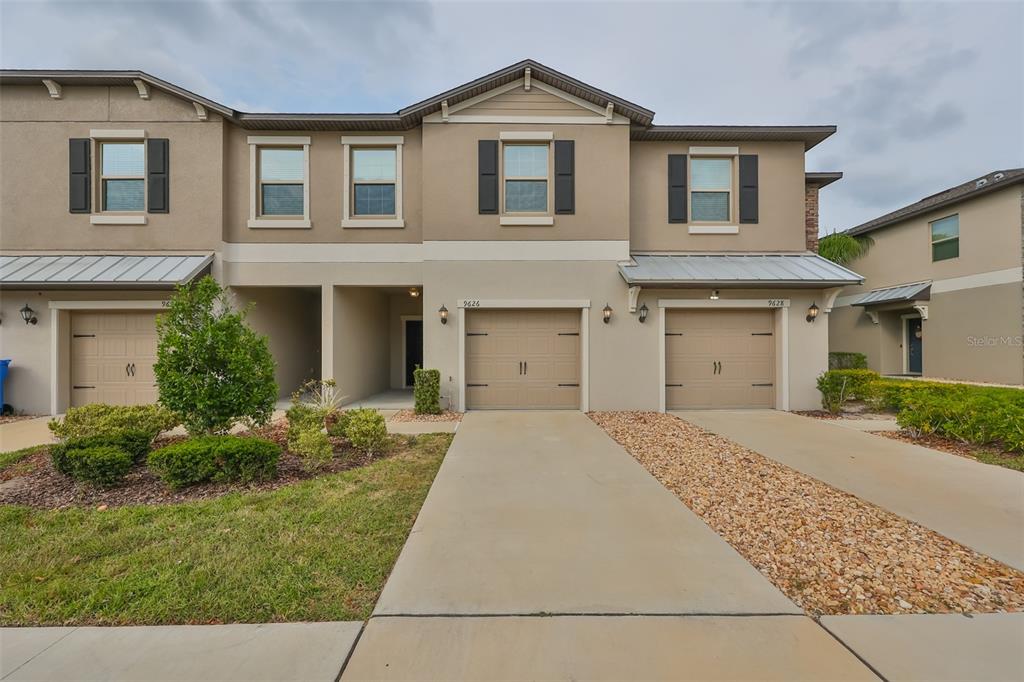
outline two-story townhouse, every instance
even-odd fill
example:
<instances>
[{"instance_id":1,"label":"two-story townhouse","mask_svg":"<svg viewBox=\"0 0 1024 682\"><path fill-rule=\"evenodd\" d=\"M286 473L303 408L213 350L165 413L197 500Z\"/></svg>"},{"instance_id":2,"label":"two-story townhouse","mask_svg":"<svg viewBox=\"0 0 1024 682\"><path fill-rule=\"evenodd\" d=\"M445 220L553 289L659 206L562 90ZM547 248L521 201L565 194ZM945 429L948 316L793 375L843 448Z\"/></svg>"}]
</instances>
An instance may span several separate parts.
<instances>
[{"instance_id":1,"label":"two-story townhouse","mask_svg":"<svg viewBox=\"0 0 1024 682\"><path fill-rule=\"evenodd\" d=\"M865 353L871 368L883 373L1019 385L1024 383L1024 276L1024 168L991 172L849 229L847 234L868 236L874 243L852 266L866 278L863 284L844 289L830 318L830 350Z\"/></svg>"},{"instance_id":2,"label":"two-story townhouse","mask_svg":"<svg viewBox=\"0 0 1024 682\"><path fill-rule=\"evenodd\" d=\"M454 409L554 408L591 410L734 407L813 408L819 403L813 380L826 367L828 324L823 320L840 288L861 278L815 255L818 190L840 174L804 173L805 152L835 132L832 126L654 126L653 112L528 59L390 114L258 114L235 111L141 72L11 71L0 72L0 356L12 358L7 401L26 412L55 413L86 401L139 402L153 400L154 319L173 286L209 271L252 308L250 321L271 340L282 397L310 377L334 378L352 401L409 385L415 364L441 369L443 393Z\"/></svg>"}]
</instances>

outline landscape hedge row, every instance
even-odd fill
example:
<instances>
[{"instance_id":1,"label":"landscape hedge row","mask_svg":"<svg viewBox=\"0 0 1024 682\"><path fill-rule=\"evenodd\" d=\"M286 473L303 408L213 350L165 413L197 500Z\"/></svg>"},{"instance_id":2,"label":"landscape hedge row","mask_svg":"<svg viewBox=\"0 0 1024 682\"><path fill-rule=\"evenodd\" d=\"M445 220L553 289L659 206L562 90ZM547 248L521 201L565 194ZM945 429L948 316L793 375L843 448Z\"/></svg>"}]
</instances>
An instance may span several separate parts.
<instances>
[{"instance_id":1,"label":"landscape hedge row","mask_svg":"<svg viewBox=\"0 0 1024 682\"><path fill-rule=\"evenodd\" d=\"M247 482L265 480L275 477L281 449L276 443L258 438L227 435L198 436L154 451L149 454L147 462L150 469L173 489L208 481L238 481Z\"/></svg>"}]
</instances>

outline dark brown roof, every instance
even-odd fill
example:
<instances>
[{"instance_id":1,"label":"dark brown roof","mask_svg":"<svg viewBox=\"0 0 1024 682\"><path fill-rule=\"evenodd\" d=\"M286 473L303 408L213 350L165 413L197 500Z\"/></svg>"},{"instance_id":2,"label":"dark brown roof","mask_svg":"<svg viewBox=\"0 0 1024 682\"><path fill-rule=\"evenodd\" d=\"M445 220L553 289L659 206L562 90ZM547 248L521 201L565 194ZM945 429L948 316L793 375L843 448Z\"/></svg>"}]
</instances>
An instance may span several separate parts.
<instances>
[{"instance_id":1,"label":"dark brown roof","mask_svg":"<svg viewBox=\"0 0 1024 682\"><path fill-rule=\"evenodd\" d=\"M805 184L813 184L821 188L822 188L839 180L843 177L843 172L805 172Z\"/></svg>"},{"instance_id":2,"label":"dark brown roof","mask_svg":"<svg viewBox=\"0 0 1024 682\"><path fill-rule=\"evenodd\" d=\"M632 139L638 141L753 141L757 140L798 141L804 142L805 150L808 150L836 132L837 128L831 125L807 126L764 126L738 125L716 126L706 125L686 126L653 125L640 128L634 127L631 134Z\"/></svg>"},{"instance_id":3,"label":"dark brown roof","mask_svg":"<svg viewBox=\"0 0 1024 682\"><path fill-rule=\"evenodd\" d=\"M1024 181L1024 167L990 172L985 175L929 196L911 204L847 230L846 234L855 235L867 233L905 220L926 212L947 206Z\"/></svg>"}]
</instances>

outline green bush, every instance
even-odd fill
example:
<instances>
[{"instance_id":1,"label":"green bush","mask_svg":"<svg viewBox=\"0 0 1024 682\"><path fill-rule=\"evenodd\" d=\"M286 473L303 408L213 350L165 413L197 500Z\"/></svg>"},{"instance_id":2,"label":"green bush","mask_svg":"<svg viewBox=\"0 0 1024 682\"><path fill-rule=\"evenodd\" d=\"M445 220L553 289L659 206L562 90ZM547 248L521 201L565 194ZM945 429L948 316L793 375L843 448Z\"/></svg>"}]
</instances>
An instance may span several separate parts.
<instances>
[{"instance_id":1,"label":"green bush","mask_svg":"<svg viewBox=\"0 0 1024 682\"><path fill-rule=\"evenodd\" d=\"M208 275L196 282L180 286L173 297L166 312L157 318L158 345L156 362L154 366L161 404L181 414L187 429L193 434L226 432L237 422L260 426L269 420L276 402L278 390L274 378L275 365L265 336L256 334L245 322L246 311L234 311L227 292Z\"/></svg>"},{"instance_id":2,"label":"green bush","mask_svg":"<svg viewBox=\"0 0 1024 682\"><path fill-rule=\"evenodd\" d=\"M440 371L436 369L424 369L417 366L414 371L414 405L416 414L437 414L441 413L440 398Z\"/></svg>"},{"instance_id":3,"label":"green bush","mask_svg":"<svg viewBox=\"0 0 1024 682\"><path fill-rule=\"evenodd\" d=\"M63 456L68 473L73 478L106 487L112 486L120 482L131 468L133 463L132 455L116 446L108 445L99 445L95 446L79 448L68 450Z\"/></svg>"},{"instance_id":4,"label":"green bush","mask_svg":"<svg viewBox=\"0 0 1024 682\"><path fill-rule=\"evenodd\" d=\"M866 399L870 394L870 386L879 376L875 371L864 369L848 369L844 370L830 370L820 375L817 380L817 387L822 395L822 405L824 409L834 414L840 413L847 402L854 399Z\"/></svg>"},{"instance_id":5,"label":"green bush","mask_svg":"<svg viewBox=\"0 0 1024 682\"><path fill-rule=\"evenodd\" d=\"M49 422L49 430L60 440L109 435L124 431L139 431L148 433L150 440L163 431L169 430L181 422L180 418L171 411L159 405L121 406L102 404L92 404L69 408L62 420L54 419Z\"/></svg>"},{"instance_id":6,"label":"green bush","mask_svg":"<svg viewBox=\"0 0 1024 682\"><path fill-rule=\"evenodd\" d=\"M50 449L50 455L55 469L65 475L74 476L74 470L70 453L77 450L101 447L114 447L127 453L133 462L141 461L149 451L152 440L152 436L147 432L135 430L118 432L107 435L99 435L70 439L53 445Z\"/></svg>"},{"instance_id":7,"label":"green bush","mask_svg":"<svg viewBox=\"0 0 1024 682\"><path fill-rule=\"evenodd\" d=\"M308 471L313 471L327 464L333 457L333 448L327 433L319 429L306 429L301 431L293 441L289 441L289 450L300 457L303 463L303 467Z\"/></svg>"},{"instance_id":8,"label":"green bush","mask_svg":"<svg viewBox=\"0 0 1024 682\"><path fill-rule=\"evenodd\" d=\"M347 432L351 419L351 411L341 411L336 413L333 420L328 427L327 431L330 436L347 439Z\"/></svg>"},{"instance_id":9,"label":"green bush","mask_svg":"<svg viewBox=\"0 0 1024 682\"><path fill-rule=\"evenodd\" d=\"M173 489L208 481L236 481L248 482L273 478L276 474L281 448L273 442L257 438L228 435L214 435L197 437L153 451L148 456L148 466Z\"/></svg>"},{"instance_id":10,"label":"green bush","mask_svg":"<svg viewBox=\"0 0 1024 682\"><path fill-rule=\"evenodd\" d=\"M829 370L845 369L867 369L868 367L866 355L855 352L828 352L828 366Z\"/></svg>"},{"instance_id":11,"label":"green bush","mask_svg":"<svg viewBox=\"0 0 1024 682\"><path fill-rule=\"evenodd\" d=\"M352 446L370 455L381 452L388 445L388 436L384 417L375 409L367 409L349 410L349 423L346 431L346 435Z\"/></svg>"}]
</instances>

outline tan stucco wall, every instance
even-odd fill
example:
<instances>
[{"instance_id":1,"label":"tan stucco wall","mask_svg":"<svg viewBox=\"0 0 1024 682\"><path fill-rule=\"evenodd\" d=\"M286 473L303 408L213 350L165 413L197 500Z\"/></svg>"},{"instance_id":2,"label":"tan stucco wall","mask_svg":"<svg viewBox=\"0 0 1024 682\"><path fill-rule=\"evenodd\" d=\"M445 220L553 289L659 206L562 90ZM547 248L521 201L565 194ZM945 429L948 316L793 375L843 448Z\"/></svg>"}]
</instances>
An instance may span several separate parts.
<instances>
[{"instance_id":1,"label":"tan stucco wall","mask_svg":"<svg viewBox=\"0 0 1024 682\"><path fill-rule=\"evenodd\" d=\"M803 144L798 142L752 142L738 144L734 142L633 142L630 151L630 238L632 251L799 251L805 251L804 210L805 186ZM668 223L667 158L669 154L688 154L691 147L738 146L740 154L758 154L759 223L742 225L738 221L738 192L733 192L733 214L740 233L729 235L710 235L688 234L689 223ZM737 183L738 168L734 162L734 187Z\"/></svg>"},{"instance_id":2,"label":"tan stucco wall","mask_svg":"<svg viewBox=\"0 0 1024 682\"><path fill-rule=\"evenodd\" d=\"M171 295L166 291L68 291L50 290L44 291L0 289L0 358L8 358L13 360L5 387L5 401L21 412L32 414L49 414L51 406L51 386L52 378L51 351L54 333L52 312L49 307L50 301L100 300L105 301L165 299ZM58 358L57 390L59 411L66 407L69 397L69 349L70 317L66 311L58 311L62 317L60 334L57 340ZM35 310L38 321L37 325L25 325L18 310L27 303Z\"/></svg>"},{"instance_id":3,"label":"tan stucco wall","mask_svg":"<svg viewBox=\"0 0 1024 682\"><path fill-rule=\"evenodd\" d=\"M239 307L250 306L247 321L255 331L268 337L269 346L276 363L275 376L279 392L279 398L286 399L307 380L320 377L321 364L320 347L321 335L320 318L320 290L295 287L241 287L232 289Z\"/></svg>"},{"instance_id":4,"label":"tan stucco wall","mask_svg":"<svg viewBox=\"0 0 1024 682\"><path fill-rule=\"evenodd\" d=\"M406 292L389 294L389 327L390 367L390 387L394 389L404 388L404 381L405 357L403 353L404 349L404 328L402 316L411 317L423 317L422 296L414 298Z\"/></svg>"},{"instance_id":5,"label":"tan stucco wall","mask_svg":"<svg viewBox=\"0 0 1024 682\"><path fill-rule=\"evenodd\" d=\"M211 112L209 122L199 122L191 104L152 90L150 101L140 99L135 87L65 87L63 99L52 100L41 86L4 86L0 98L0 237L4 249L154 250L215 250L221 242L222 204L222 139L225 127L223 120ZM170 139L170 213L146 215L147 225L91 225L88 214L71 214L68 210L68 139L89 137L91 129L144 129L148 137ZM92 181L94 197L98 194L98 175Z\"/></svg>"},{"instance_id":6,"label":"tan stucco wall","mask_svg":"<svg viewBox=\"0 0 1024 682\"><path fill-rule=\"evenodd\" d=\"M334 319L333 377L336 381L340 394L350 400L360 400L385 390L390 386L389 362L390 358L390 349L388 341L389 321L388 295L380 290L357 287L335 287L333 291Z\"/></svg>"},{"instance_id":7,"label":"tan stucco wall","mask_svg":"<svg viewBox=\"0 0 1024 682\"><path fill-rule=\"evenodd\" d=\"M402 187L404 228L342 228L344 173L344 150L341 140L342 136L366 135L368 133L246 130L232 125L227 131L225 145L225 242L259 242L318 243L331 242L374 243L419 242L422 234L421 189L422 146L420 128L397 133L385 132L376 135L403 137L402 164ZM247 228L250 206L250 159L249 136L280 136L310 137L309 213L312 227L308 229L284 228Z\"/></svg>"},{"instance_id":8,"label":"tan stucco wall","mask_svg":"<svg viewBox=\"0 0 1024 682\"><path fill-rule=\"evenodd\" d=\"M628 182L629 164L629 131L626 125L507 124L428 123L423 125L423 198L424 240L624 240L628 238L629 202ZM575 140L575 215L554 215L553 226L500 226L498 215L480 215L478 211L478 140L499 140L500 132L539 131L552 132L555 140ZM555 191L551 182L548 193Z\"/></svg>"},{"instance_id":9,"label":"tan stucco wall","mask_svg":"<svg viewBox=\"0 0 1024 682\"><path fill-rule=\"evenodd\" d=\"M658 410L661 389L659 379L658 298L708 299L709 290L643 291L640 298L652 311L644 325L628 312L628 291L613 262L539 262L433 262L424 264L424 311L436 311L443 303L451 312L451 321L444 326L431 314L425 315L425 366L442 370L442 394L454 402L459 386L457 303L458 299L558 299L589 300L590 410ZM823 301L815 292L724 290L721 297L746 299L791 298L788 335L790 346L790 409L814 409L821 406L814 379L827 367L827 324L805 322L806 308L815 300L820 307ZM605 302L614 309L612 320L607 326L601 320Z\"/></svg>"}]
</instances>

